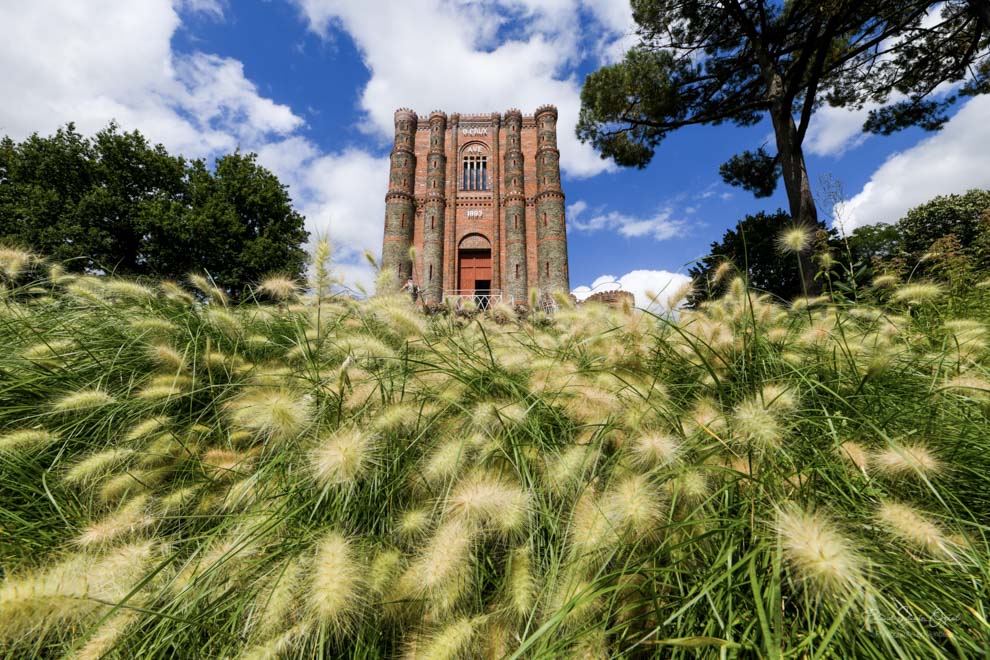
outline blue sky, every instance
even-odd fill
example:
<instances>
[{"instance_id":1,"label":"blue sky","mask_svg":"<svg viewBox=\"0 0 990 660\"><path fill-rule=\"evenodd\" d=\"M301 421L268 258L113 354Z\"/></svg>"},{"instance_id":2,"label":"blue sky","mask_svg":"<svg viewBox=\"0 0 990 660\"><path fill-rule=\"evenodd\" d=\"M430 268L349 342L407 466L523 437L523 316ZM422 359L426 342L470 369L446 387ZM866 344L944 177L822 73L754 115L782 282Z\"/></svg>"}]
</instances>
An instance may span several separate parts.
<instances>
[{"instance_id":1,"label":"blue sky","mask_svg":"<svg viewBox=\"0 0 990 660\"><path fill-rule=\"evenodd\" d=\"M269 0L263 3L204 0L95 0L88 3L40 0L0 5L0 21L10 36L0 47L0 131L19 139L35 131L46 134L69 120L91 133L115 118L125 129L137 129L177 153L208 158L238 147L255 152L285 182L313 232L328 231L337 248L338 270L353 282L370 282L370 272L359 256L364 249L379 252L392 112L405 105L419 111L486 112L518 107L529 113L545 102L560 108L559 140L568 210L571 283L575 288L614 278L639 295L678 284L689 265L744 214L786 206L782 191L762 201L720 182L717 166L737 152L772 142L768 123L744 129L730 126L684 128L662 143L652 164L643 170L616 169L574 138L581 81L589 72L620 57L635 40L629 7L620 0L392 0ZM941 134L930 135L914 129L891 137L866 137L857 131L866 112L826 109L816 115L806 145L811 181L828 174L841 182L847 199L838 212L846 227L897 219L908 208L935 195L990 185L990 103L983 97L965 103Z\"/></svg>"}]
</instances>

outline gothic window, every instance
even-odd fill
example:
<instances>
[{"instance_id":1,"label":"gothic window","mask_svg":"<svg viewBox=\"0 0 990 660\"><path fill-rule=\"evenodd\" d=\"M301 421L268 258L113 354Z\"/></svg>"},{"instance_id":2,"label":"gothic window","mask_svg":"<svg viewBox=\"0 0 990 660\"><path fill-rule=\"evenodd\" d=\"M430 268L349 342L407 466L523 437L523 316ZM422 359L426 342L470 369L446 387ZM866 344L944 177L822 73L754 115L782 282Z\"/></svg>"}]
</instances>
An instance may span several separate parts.
<instances>
[{"instance_id":1,"label":"gothic window","mask_svg":"<svg viewBox=\"0 0 990 660\"><path fill-rule=\"evenodd\" d=\"M519 279L520 269L520 264L516 263L515 266L515 279Z\"/></svg>"},{"instance_id":2,"label":"gothic window","mask_svg":"<svg viewBox=\"0 0 990 660\"><path fill-rule=\"evenodd\" d=\"M462 190L489 190L489 182L487 168L487 156L475 155L466 155L463 160L462 185Z\"/></svg>"},{"instance_id":3,"label":"gothic window","mask_svg":"<svg viewBox=\"0 0 990 660\"><path fill-rule=\"evenodd\" d=\"M549 277L550 273L550 266L549 261L545 262L545 276Z\"/></svg>"}]
</instances>

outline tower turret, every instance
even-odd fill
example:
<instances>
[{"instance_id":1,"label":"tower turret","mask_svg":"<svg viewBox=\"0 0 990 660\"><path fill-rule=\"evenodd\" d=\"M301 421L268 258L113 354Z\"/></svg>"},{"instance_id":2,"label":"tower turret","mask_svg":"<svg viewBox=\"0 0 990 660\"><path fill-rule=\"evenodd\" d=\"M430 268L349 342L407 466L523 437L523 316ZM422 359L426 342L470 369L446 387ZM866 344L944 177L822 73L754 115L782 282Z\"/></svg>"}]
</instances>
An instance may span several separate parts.
<instances>
[{"instance_id":1,"label":"tower turret","mask_svg":"<svg viewBox=\"0 0 990 660\"><path fill-rule=\"evenodd\" d=\"M395 139L390 158L390 169L389 188L385 198L386 204L386 213L382 257L382 268L400 280L413 275L410 252L413 242L415 211L414 191L416 166L415 135L418 119L416 113L405 108L395 111Z\"/></svg>"},{"instance_id":2,"label":"tower turret","mask_svg":"<svg viewBox=\"0 0 990 660\"><path fill-rule=\"evenodd\" d=\"M424 212L422 270L420 275L424 298L427 302L440 302L443 290L445 215L446 208L445 195L446 165L445 146L447 115L439 111L433 111L429 117L430 144L427 157L427 167Z\"/></svg>"},{"instance_id":3,"label":"tower turret","mask_svg":"<svg viewBox=\"0 0 990 660\"><path fill-rule=\"evenodd\" d=\"M536 209L538 275L540 292L569 291L564 205L564 197L560 184L559 152L556 140L556 124L558 115L555 106L539 107L534 115L537 128L536 166L537 182Z\"/></svg>"},{"instance_id":4,"label":"tower turret","mask_svg":"<svg viewBox=\"0 0 990 660\"><path fill-rule=\"evenodd\" d=\"M506 292L510 299L522 302L527 300L528 293L527 276L527 258L523 155L521 148L522 116L520 110L512 109L504 113L505 139L503 202L505 237L505 272L504 276Z\"/></svg>"}]
</instances>

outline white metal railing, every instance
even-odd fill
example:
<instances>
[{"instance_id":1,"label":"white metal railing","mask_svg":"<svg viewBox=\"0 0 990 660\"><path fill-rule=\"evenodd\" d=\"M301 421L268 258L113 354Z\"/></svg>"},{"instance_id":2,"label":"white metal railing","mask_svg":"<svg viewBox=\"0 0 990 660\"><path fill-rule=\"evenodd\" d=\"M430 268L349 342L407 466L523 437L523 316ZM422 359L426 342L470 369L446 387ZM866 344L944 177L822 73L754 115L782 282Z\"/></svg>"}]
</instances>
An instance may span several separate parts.
<instances>
[{"instance_id":1,"label":"white metal railing","mask_svg":"<svg viewBox=\"0 0 990 660\"><path fill-rule=\"evenodd\" d=\"M449 290L443 292L443 303L452 300L454 305L459 307L468 304L472 304L477 308L483 310L488 309L494 305L503 301L503 292L499 289L494 289L490 290Z\"/></svg>"}]
</instances>

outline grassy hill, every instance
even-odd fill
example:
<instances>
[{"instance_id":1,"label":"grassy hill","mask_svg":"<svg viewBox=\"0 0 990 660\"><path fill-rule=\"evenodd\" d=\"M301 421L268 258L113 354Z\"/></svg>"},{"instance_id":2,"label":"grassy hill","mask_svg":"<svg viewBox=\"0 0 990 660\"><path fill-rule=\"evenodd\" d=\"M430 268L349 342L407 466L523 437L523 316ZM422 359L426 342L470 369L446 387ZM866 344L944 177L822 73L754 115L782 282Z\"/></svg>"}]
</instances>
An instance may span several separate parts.
<instances>
[{"instance_id":1,"label":"grassy hill","mask_svg":"<svg viewBox=\"0 0 990 660\"><path fill-rule=\"evenodd\" d=\"M589 657L627 656L976 657L990 652L988 615L990 487L986 324L976 319L944 318L937 286L913 283L867 293L874 304L803 300L784 308L732 280L721 299L674 319L589 305L519 322L505 309L471 318L447 315L426 319L401 296L383 295L362 302L304 295L289 281L270 280L253 300L231 307L209 281L193 278L195 288L66 274L7 251L0 316L0 652L10 657Z\"/></svg>"}]
</instances>

